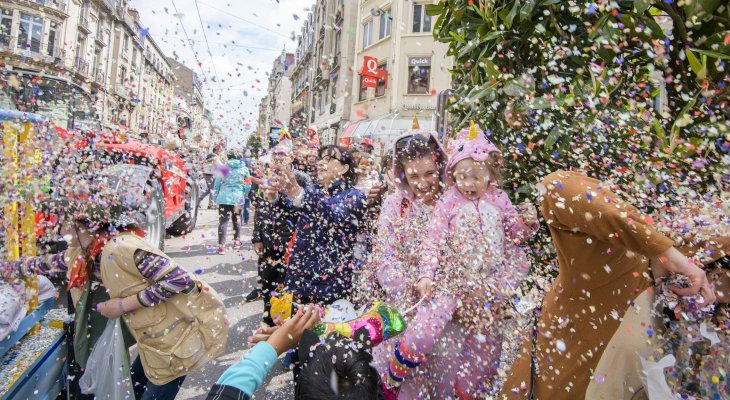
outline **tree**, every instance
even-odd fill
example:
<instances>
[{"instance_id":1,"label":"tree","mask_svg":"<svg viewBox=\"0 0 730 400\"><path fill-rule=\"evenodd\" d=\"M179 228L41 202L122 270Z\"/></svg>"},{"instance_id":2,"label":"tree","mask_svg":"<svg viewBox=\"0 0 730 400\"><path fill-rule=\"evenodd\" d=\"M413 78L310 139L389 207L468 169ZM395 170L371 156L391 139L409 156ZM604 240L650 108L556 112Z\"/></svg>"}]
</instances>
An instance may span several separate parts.
<instances>
[{"instance_id":1,"label":"tree","mask_svg":"<svg viewBox=\"0 0 730 400\"><path fill-rule=\"evenodd\" d=\"M252 133L251 133L247 141L246 146L251 152L251 153L255 158L258 154L262 147L261 139L259 135L254 132Z\"/></svg>"},{"instance_id":2,"label":"tree","mask_svg":"<svg viewBox=\"0 0 730 400\"><path fill-rule=\"evenodd\" d=\"M472 119L488 130L491 140L500 146L505 156L505 175L517 198L531 198L531 187L545 175L557 169L582 168L598 178L612 180L646 211L672 202L676 194L695 191L710 192L728 183L730 137L728 133L728 88L727 61L730 57L730 8L721 0L650 1L470 0L451 0L426 7L429 14L437 17L433 36L449 45L449 54L456 58L452 73L455 90L449 106L459 128Z\"/></svg>"}]
</instances>

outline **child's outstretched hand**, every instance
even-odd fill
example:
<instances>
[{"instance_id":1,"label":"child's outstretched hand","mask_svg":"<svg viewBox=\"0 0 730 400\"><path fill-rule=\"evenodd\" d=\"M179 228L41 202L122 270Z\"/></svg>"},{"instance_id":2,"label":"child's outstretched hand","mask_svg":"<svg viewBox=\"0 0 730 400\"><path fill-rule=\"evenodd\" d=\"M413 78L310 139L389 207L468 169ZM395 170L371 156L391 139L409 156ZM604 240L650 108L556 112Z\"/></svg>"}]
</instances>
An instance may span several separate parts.
<instances>
[{"instance_id":1,"label":"child's outstretched hand","mask_svg":"<svg viewBox=\"0 0 730 400\"><path fill-rule=\"evenodd\" d=\"M267 341L279 355L293 348L298 344L305 329L311 329L319 322L320 316L319 309L314 306L310 306L303 313L301 309L290 319L273 332Z\"/></svg>"},{"instance_id":2,"label":"child's outstretched hand","mask_svg":"<svg viewBox=\"0 0 730 400\"><path fill-rule=\"evenodd\" d=\"M526 225L530 226L534 226L539 224L537 208L531 202L525 202L518 205L518 211L522 220Z\"/></svg>"}]
</instances>

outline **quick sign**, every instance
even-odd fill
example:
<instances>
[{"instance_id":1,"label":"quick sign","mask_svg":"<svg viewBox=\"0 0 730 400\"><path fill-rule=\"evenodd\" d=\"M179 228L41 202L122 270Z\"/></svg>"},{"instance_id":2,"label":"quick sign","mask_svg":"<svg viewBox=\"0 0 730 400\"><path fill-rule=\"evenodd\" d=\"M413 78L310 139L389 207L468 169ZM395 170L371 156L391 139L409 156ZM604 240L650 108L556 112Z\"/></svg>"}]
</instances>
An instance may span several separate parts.
<instances>
[{"instance_id":1,"label":"quick sign","mask_svg":"<svg viewBox=\"0 0 730 400\"><path fill-rule=\"evenodd\" d=\"M361 83L362 87L369 87L376 88L378 79L374 77L367 76L363 76L362 78L362 82Z\"/></svg>"},{"instance_id":2,"label":"quick sign","mask_svg":"<svg viewBox=\"0 0 730 400\"><path fill-rule=\"evenodd\" d=\"M409 65L413 67L414 66L430 66L431 64L431 58L429 57L410 57L409 60Z\"/></svg>"}]
</instances>

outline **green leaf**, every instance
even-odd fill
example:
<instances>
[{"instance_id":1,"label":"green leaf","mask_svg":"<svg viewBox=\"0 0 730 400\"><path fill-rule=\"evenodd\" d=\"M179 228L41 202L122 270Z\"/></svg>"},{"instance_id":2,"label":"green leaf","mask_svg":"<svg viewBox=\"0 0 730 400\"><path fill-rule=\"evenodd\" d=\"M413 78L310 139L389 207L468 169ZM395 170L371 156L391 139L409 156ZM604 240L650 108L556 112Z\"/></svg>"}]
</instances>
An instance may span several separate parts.
<instances>
[{"instance_id":1,"label":"green leaf","mask_svg":"<svg viewBox=\"0 0 730 400\"><path fill-rule=\"evenodd\" d=\"M725 54L713 51L693 48L692 51L694 51L700 54L708 56L708 57L720 59L730 60L730 54Z\"/></svg>"},{"instance_id":2,"label":"green leaf","mask_svg":"<svg viewBox=\"0 0 730 400\"><path fill-rule=\"evenodd\" d=\"M438 3L440 4L427 4L426 7L426 11L427 15L431 16L435 16L441 14L444 10L445 5L442 3Z\"/></svg>"},{"instance_id":3,"label":"green leaf","mask_svg":"<svg viewBox=\"0 0 730 400\"><path fill-rule=\"evenodd\" d=\"M513 5L511 10L509 12L503 19L505 25L509 30L512 26L512 24L516 15L517 15L520 5L520 1L516 0Z\"/></svg>"},{"instance_id":4,"label":"green leaf","mask_svg":"<svg viewBox=\"0 0 730 400\"><path fill-rule=\"evenodd\" d=\"M449 31L449 34L456 40L461 43L465 43L465 41L464 37L453 31Z\"/></svg>"},{"instance_id":5,"label":"green leaf","mask_svg":"<svg viewBox=\"0 0 730 400\"><path fill-rule=\"evenodd\" d=\"M489 41L501 36L506 32L504 31L492 31L485 35L486 36L482 39L482 43L483 42Z\"/></svg>"},{"instance_id":6,"label":"green leaf","mask_svg":"<svg viewBox=\"0 0 730 400\"><path fill-rule=\"evenodd\" d=\"M547 150L553 147L553 146L561 135L561 130L556 127L554 127L550 132L547 137L544 144L544 148Z\"/></svg>"},{"instance_id":7,"label":"green leaf","mask_svg":"<svg viewBox=\"0 0 730 400\"><path fill-rule=\"evenodd\" d=\"M649 8L650 4L649 0L634 0L634 7L636 11L638 14L642 14Z\"/></svg>"},{"instance_id":8,"label":"green leaf","mask_svg":"<svg viewBox=\"0 0 730 400\"><path fill-rule=\"evenodd\" d=\"M521 21L525 21L529 19L534 9L535 5L532 1L528 1L521 7L520 12L520 19Z\"/></svg>"},{"instance_id":9,"label":"green leaf","mask_svg":"<svg viewBox=\"0 0 730 400\"><path fill-rule=\"evenodd\" d=\"M690 1L685 1L686 4L683 7L687 21L691 20L695 17L700 20L705 20L709 18L721 4L721 0L694 0Z\"/></svg>"},{"instance_id":10,"label":"green leaf","mask_svg":"<svg viewBox=\"0 0 730 400\"><path fill-rule=\"evenodd\" d=\"M699 61L692 51L688 50L685 50L685 54L692 70L694 71L696 75L698 80L705 80L707 73L706 64Z\"/></svg>"},{"instance_id":11,"label":"green leaf","mask_svg":"<svg viewBox=\"0 0 730 400\"><path fill-rule=\"evenodd\" d=\"M557 4L561 3L562 0L542 0L544 1L540 2L540 6L543 7Z\"/></svg>"}]
</instances>

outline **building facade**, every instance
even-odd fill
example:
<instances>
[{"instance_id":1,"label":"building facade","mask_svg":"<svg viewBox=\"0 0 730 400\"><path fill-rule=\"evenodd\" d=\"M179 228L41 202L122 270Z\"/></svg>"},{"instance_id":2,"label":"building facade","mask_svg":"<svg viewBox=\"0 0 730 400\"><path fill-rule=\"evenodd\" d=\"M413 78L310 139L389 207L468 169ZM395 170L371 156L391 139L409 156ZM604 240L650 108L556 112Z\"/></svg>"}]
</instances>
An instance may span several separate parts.
<instances>
[{"instance_id":1,"label":"building facade","mask_svg":"<svg viewBox=\"0 0 730 400\"><path fill-rule=\"evenodd\" d=\"M267 148L272 143L278 140L279 133L285 126L290 130L290 121L292 113L292 83L291 78L295 61L295 54L283 52L274 60L269 76L266 100L267 103L263 115L265 119L263 126L266 139L262 136L262 144Z\"/></svg>"},{"instance_id":2,"label":"building facade","mask_svg":"<svg viewBox=\"0 0 730 400\"><path fill-rule=\"evenodd\" d=\"M122 131L133 137L144 137L159 144L169 133L177 131L177 121L168 117L173 110L173 95L175 80L171 64L143 24L137 11L129 7L126 0L16 0L0 3L0 50L5 56L5 68L42 73L68 79L94 98L96 111L104 129ZM204 117L202 95L197 95L196 122L199 131L210 130L209 117Z\"/></svg>"},{"instance_id":3,"label":"building facade","mask_svg":"<svg viewBox=\"0 0 730 400\"><path fill-rule=\"evenodd\" d=\"M341 0L330 1L318 0L305 20L300 34L297 39L296 64L292 75L293 89L291 102L292 106L292 117L291 124L296 131L303 132L312 124L318 128L321 144L334 144L337 136L350 119L351 103L350 89L353 75L350 66L354 63L355 36L347 31L353 27L357 19L358 3Z\"/></svg>"},{"instance_id":4,"label":"building facade","mask_svg":"<svg viewBox=\"0 0 730 400\"><path fill-rule=\"evenodd\" d=\"M412 1L406 2L375 0L359 1L356 29L356 46L353 68L355 76L351 83L352 103L350 115L355 117L339 137L345 141L358 142L367 137L374 141L377 154L387 150L392 139L411 127L414 115L418 117L421 127L432 127L439 93L451 88L451 76L449 70L453 64L453 59L447 56L448 45L436 42L432 37L433 21L425 12L427 1ZM362 87L365 56L376 59L377 68L386 72L387 76L377 80L377 87Z\"/></svg>"}]
</instances>

